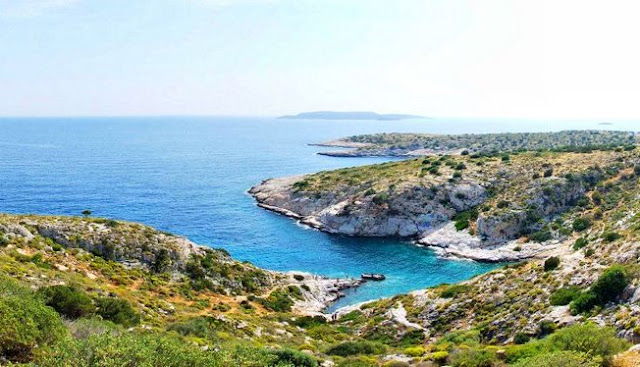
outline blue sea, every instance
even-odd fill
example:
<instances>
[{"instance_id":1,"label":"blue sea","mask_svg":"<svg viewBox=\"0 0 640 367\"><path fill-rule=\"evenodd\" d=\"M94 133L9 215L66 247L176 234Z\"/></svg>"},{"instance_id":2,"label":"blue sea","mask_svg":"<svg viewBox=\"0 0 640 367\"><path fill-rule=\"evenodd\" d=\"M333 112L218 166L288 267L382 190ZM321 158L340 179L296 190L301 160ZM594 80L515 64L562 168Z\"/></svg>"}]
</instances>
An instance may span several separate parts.
<instances>
[{"instance_id":1,"label":"blue sea","mask_svg":"<svg viewBox=\"0 0 640 367\"><path fill-rule=\"evenodd\" d=\"M77 215L89 208L97 216L140 222L187 237L200 244L227 249L236 258L273 270L299 270L330 276L358 276L364 272L384 273L387 281L367 284L338 302L333 308L419 289L434 285L459 281L490 270L496 266L472 262L439 259L430 251L402 241L333 236L303 227L289 219L258 208L246 190L267 178L308 173L330 169L383 162L385 158L338 158L316 155L322 148L306 145L355 134L382 132L474 133L517 131L547 131L569 129L598 129L631 130L639 126L636 120L603 124L599 121L553 121L434 119L395 121L355 121L281 120L272 118L232 117L124 117L116 118L0 118L0 212Z\"/></svg>"}]
</instances>

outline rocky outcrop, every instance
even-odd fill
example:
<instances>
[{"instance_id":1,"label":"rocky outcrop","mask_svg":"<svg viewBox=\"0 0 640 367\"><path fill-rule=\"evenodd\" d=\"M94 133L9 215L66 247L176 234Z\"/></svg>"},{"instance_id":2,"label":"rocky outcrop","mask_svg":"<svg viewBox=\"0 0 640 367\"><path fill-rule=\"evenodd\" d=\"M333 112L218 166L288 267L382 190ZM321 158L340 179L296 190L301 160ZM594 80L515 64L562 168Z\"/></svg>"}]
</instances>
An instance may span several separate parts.
<instances>
[{"instance_id":1,"label":"rocky outcrop","mask_svg":"<svg viewBox=\"0 0 640 367\"><path fill-rule=\"evenodd\" d=\"M326 193L316 196L295 190L294 184L303 178L303 176L284 178L270 179L250 189L249 193L258 201L258 205L266 209L297 219L302 223L329 233L358 236L414 238L448 221L456 212L468 209L486 200L486 191L481 185L470 183L449 185L439 190L423 187L398 188L386 199L376 195L355 196L347 191ZM443 203L451 203L446 207Z\"/></svg>"},{"instance_id":2,"label":"rocky outcrop","mask_svg":"<svg viewBox=\"0 0 640 367\"><path fill-rule=\"evenodd\" d=\"M361 279L327 278L307 273L295 272L284 273L260 269L250 264L232 259L226 251L198 245L185 238L158 231L150 227L135 223L95 218L89 218L42 216L20 216L0 214L0 238L12 245L22 243L36 243L46 246L60 246L70 249L80 249L119 263L126 267L142 268L154 272L172 271L174 278L186 277L188 279L198 275L198 281L207 281L215 290L228 294L243 294L246 290L243 282L253 283L252 292L259 293L273 287L299 286L302 299L295 299L294 311L303 314L318 315L340 297L344 296L343 290L359 286Z\"/></svg>"},{"instance_id":3,"label":"rocky outcrop","mask_svg":"<svg viewBox=\"0 0 640 367\"><path fill-rule=\"evenodd\" d=\"M300 314L313 316L320 315L325 315L323 311L340 298L344 297L343 291L352 288L358 287L363 282L359 279L343 278L330 278L316 275L304 272L287 272L285 281L287 284L299 286L302 291L302 299L295 299L292 309Z\"/></svg>"}]
</instances>

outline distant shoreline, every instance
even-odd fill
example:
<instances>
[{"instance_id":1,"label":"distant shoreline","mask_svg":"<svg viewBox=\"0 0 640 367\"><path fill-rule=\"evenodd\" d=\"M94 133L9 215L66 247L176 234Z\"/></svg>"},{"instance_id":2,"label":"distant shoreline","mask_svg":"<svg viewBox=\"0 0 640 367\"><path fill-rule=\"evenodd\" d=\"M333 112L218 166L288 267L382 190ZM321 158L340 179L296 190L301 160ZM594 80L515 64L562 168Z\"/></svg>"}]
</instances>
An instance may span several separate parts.
<instances>
[{"instance_id":1,"label":"distant shoreline","mask_svg":"<svg viewBox=\"0 0 640 367\"><path fill-rule=\"evenodd\" d=\"M344 112L330 111L315 111L313 112L306 112L293 115L287 115L278 117L278 119L295 119L330 120L363 120L386 121L393 121L409 119L425 119L426 117L416 115L402 114L380 114L368 111L348 111Z\"/></svg>"}]
</instances>

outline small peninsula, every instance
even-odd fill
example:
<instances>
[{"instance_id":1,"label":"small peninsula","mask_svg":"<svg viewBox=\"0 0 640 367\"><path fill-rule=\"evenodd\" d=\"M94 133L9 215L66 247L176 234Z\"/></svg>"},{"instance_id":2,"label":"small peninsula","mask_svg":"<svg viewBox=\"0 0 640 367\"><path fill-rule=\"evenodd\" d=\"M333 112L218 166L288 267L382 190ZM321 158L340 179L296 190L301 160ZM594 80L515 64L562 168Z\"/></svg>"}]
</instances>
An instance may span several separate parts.
<instances>
[{"instance_id":1,"label":"small peninsula","mask_svg":"<svg viewBox=\"0 0 640 367\"><path fill-rule=\"evenodd\" d=\"M486 153L528 151L540 150L571 151L586 151L599 148L609 148L624 145L632 145L640 143L640 136L637 132L623 131L589 130L569 130L557 132L518 133L469 134L450 135L405 133L386 133L359 135L342 138L326 142L310 144L315 146L339 148L349 148L345 150L329 151L322 151L317 154L338 157L413 157L433 154Z\"/></svg>"},{"instance_id":2,"label":"small peninsula","mask_svg":"<svg viewBox=\"0 0 640 367\"><path fill-rule=\"evenodd\" d=\"M295 115L289 115L278 117L281 119L322 120L379 120L389 121L411 119L424 119L425 117L415 115L401 114L380 114L368 111L348 111L344 112L330 111L316 111L314 112L306 112Z\"/></svg>"}]
</instances>

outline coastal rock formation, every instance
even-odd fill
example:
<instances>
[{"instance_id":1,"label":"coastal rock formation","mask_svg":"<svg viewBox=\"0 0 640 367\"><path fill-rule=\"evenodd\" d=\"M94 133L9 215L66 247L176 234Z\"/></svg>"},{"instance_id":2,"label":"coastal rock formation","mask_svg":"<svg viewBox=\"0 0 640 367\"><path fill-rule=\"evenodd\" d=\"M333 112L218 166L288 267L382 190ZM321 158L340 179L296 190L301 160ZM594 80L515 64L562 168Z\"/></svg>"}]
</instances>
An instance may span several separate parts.
<instances>
[{"instance_id":1,"label":"coastal rock formation","mask_svg":"<svg viewBox=\"0 0 640 367\"><path fill-rule=\"evenodd\" d=\"M78 249L121 264L128 268L136 268L158 273L171 272L174 279L185 277L197 282L202 286L226 294L260 293L272 289L293 286L299 287L301 298L292 299L295 310L303 314L318 314L341 296L341 290L358 286L361 281L352 279L331 279L310 274L294 273L283 273L260 269L248 263L235 260L224 250L200 246L185 238L156 230L150 227L135 223L97 218L86 218L54 216L23 216L0 214L0 239L8 243L41 243L45 246L53 247L60 246L69 250ZM56 268L68 270L64 264L56 264ZM304 279L296 279L295 274Z\"/></svg>"},{"instance_id":2,"label":"coastal rock formation","mask_svg":"<svg viewBox=\"0 0 640 367\"><path fill-rule=\"evenodd\" d=\"M330 233L353 236L398 237L417 241L434 248L443 256L462 257L482 261L515 261L543 254L566 236L565 223L556 222L561 215L587 203L592 191L603 181L622 175L638 162L636 153L620 150L585 153L528 153L483 157L459 156L435 156L293 177L270 179L248 190L261 207L286 215L314 228Z\"/></svg>"}]
</instances>

